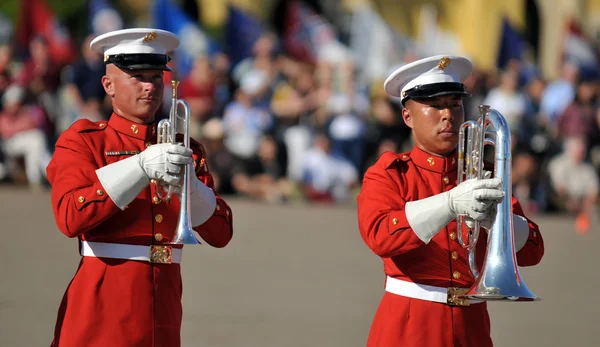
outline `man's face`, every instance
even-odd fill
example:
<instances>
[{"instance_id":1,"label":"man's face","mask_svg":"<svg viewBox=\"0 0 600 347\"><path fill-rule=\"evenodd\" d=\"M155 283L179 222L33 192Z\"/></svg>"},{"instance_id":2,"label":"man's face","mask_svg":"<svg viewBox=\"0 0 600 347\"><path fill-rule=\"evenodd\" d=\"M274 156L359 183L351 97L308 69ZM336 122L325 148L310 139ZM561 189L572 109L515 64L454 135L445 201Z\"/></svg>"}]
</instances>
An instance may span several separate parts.
<instances>
[{"instance_id":1,"label":"man's face","mask_svg":"<svg viewBox=\"0 0 600 347\"><path fill-rule=\"evenodd\" d=\"M117 114L134 121L137 120L143 123L148 123L154 120L154 117L162 102L164 90L163 74L163 70L122 70L113 65L107 65L107 72L102 81L106 92L112 99L113 108Z\"/></svg>"},{"instance_id":2,"label":"man's face","mask_svg":"<svg viewBox=\"0 0 600 347\"><path fill-rule=\"evenodd\" d=\"M433 154L444 156L449 154L455 150L458 142L458 131L460 126L464 121L464 110L461 96L442 96L429 99L412 100L408 100L402 111L402 115L405 122L412 130L415 145L426 152Z\"/></svg>"}]
</instances>

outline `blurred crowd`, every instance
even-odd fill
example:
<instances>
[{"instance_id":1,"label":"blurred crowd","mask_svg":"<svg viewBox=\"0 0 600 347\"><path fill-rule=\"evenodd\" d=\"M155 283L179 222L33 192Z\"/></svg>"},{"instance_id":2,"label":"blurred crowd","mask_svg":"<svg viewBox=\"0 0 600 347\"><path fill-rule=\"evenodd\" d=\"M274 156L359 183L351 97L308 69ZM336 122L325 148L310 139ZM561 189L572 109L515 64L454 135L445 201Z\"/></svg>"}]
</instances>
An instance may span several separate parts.
<instances>
[{"instance_id":1,"label":"blurred crowd","mask_svg":"<svg viewBox=\"0 0 600 347\"><path fill-rule=\"evenodd\" d=\"M373 81L366 89L355 86L355 74L360 68L347 59L344 63L333 63L326 59L310 63L295 60L279 48L277 36L265 34L254 44L253 56L233 66L225 53L196 57L191 74L184 76L165 75L165 100L159 118L168 116L171 103L170 80L179 79L178 95L189 103L193 123L191 129L192 135L207 147L209 167L216 179L219 194L232 194L272 203L303 201L334 204L352 202L359 190L363 173L385 151L408 151L412 145L410 131L403 123L398 102L384 94L382 80ZM479 104L488 104L497 109L506 117L513 135L513 192L521 201L527 213L564 211L580 216L578 220L582 227L588 226L598 203L598 185L600 169L600 128L599 79L596 75L582 73L578 66L565 62L560 77L554 80L546 80L533 69L513 60L505 69L492 73L476 70L466 84L473 96L465 101L466 119L477 119ZM73 64L62 66L55 65L43 37L35 37L30 43L27 55L16 55L10 43L0 44L0 178L7 184L24 183L35 189L47 187L45 168L52 154L56 138L75 120L86 118L96 121L107 119L112 111L100 82L104 69L102 58L89 49L90 36L80 43L80 55ZM420 57L408 54L403 64Z\"/></svg>"}]
</instances>

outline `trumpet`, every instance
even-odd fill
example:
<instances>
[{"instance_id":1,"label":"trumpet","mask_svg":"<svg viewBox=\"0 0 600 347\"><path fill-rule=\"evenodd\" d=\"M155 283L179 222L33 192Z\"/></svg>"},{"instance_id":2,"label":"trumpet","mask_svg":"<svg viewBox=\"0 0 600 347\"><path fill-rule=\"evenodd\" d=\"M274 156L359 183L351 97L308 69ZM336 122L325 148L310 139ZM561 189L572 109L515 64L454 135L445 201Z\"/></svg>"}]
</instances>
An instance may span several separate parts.
<instances>
[{"instance_id":1,"label":"trumpet","mask_svg":"<svg viewBox=\"0 0 600 347\"><path fill-rule=\"evenodd\" d=\"M493 176L501 179L503 183L504 199L498 204L496 217L492 227L487 236L487 246L481 273L479 273L476 262L475 252L480 230L480 223L475 221L473 229L469 230L468 243L464 239L462 234L465 216L457 216L457 234L460 245L467 250L470 270L476 280L465 294L468 299L484 300L531 301L540 300L537 296L531 292L523 281L518 268L514 240L511 174L511 137L510 130L505 118L496 110L487 105L479 105L480 118L476 121L468 121L462 124L459 131L458 148L458 183L471 179L482 179L484 175L484 150L487 145L494 147L494 167Z\"/></svg>"},{"instance_id":2,"label":"trumpet","mask_svg":"<svg viewBox=\"0 0 600 347\"><path fill-rule=\"evenodd\" d=\"M157 143L176 143L190 149L190 136L189 132L190 126L190 117L191 113L188 104L183 100L177 98L177 89L180 81L171 81L171 85L173 90L172 99L172 103L168 119L162 119L157 126ZM191 216L190 187L191 183L190 179L193 174L192 169L192 165L190 164L184 166L181 191L180 196L180 207L178 221L174 238L169 244L197 244L199 243L195 236L192 227ZM157 194L160 199L165 200L170 200L174 192L174 186L170 185L159 185L157 188ZM179 122L184 122L183 143L177 143L176 138ZM179 115L178 109L181 105L184 111L182 116ZM166 189L166 193L162 192Z\"/></svg>"}]
</instances>

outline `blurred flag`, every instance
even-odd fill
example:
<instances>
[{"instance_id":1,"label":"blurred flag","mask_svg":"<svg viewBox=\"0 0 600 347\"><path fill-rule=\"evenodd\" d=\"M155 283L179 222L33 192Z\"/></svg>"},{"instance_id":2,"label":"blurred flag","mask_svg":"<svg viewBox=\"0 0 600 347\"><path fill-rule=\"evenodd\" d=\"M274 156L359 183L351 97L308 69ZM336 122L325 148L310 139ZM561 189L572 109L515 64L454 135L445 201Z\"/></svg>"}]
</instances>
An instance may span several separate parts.
<instances>
[{"instance_id":1,"label":"blurred flag","mask_svg":"<svg viewBox=\"0 0 600 347\"><path fill-rule=\"evenodd\" d=\"M405 54L410 50L415 49L412 40L400 35L392 29L370 4L365 3L356 7L352 14L350 40L350 48L356 64L359 69L356 82L359 88L364 88L371 84L374 80L384 80L394 66L401 63Z\"/></svg>"},{"instance_id":2,"label":"blurred flag","mask_svg":"<svg viewBox=\"0 0 600 347\"><path fill-rule=\"evenodd\" d=\"M21 0L16 30L16 43L19 48L26 51L31 40L36 36L42 36L48 41L49 49L53 61L58 64L67 64L73 61L76 54L75 47L68 32L59 22L55 15L47 4L45 0Z\"/></svg>"},{"instance_id":3,"label":"blurred flag","mask_svg":"<svg viewBox=\"0 0 600 347\"><path fill-rule=\"evenodd\" d=\"M229 8L225 31L225 44L227 52L231 60L232 67L244 59L253 55L253 46L263 33L263 28L260 22L250 14L245 12L233 5L230 5Z\"/></svg>"},{"instance_id":4,"label":"blurred flag","mask_svg":"<svg viewBox=\"0 0 600 347\"><path fill-rule=\"evenodd\" d=\"M215 48L205 33L200 29L199 24L195 22L176 4L169 0L154 0L154 5L152 11L152 17L153 27L165 30L172 32L178 36L180 41L180 45L175 52L175 73L182 78L190 72L196 57L212 53L211 50Z\"/></svg>"},{"instance_id":5,"label":"blurred flag","mask_svg":"<svg viewBox=\"0 0 600 347\"><path fill-rule=\"evenodd\" d=\"M507 64L510 60L521 60L524 48L524 41L521 36L521 35L514 27L507 18L503 18L502 29L502 36L501 36L497 59L497 67L501 69L505 68Z\"/></svg>"},{"instance_id":6,"label":"blurred flag","mask_svg":"<svg viewBox=\"0 0 600 347\"><path fill-rule=\"evenodd\" d=\"M111 31L123 29L123 19L117 10L112 6L108 0L91 0L89 3L89 32L96 35L100 35Z\"/></svg>"},{"instance_id":7,"label":"blurred flag","mask_svg":"<svg viewBox=\"0 0 600 347\"><path fill-rule=\"evenodd\" d=\"M286 18L283 30L283 39L285 48L291 56L297 59L313 63L322 58L337 58L347 53L345 49L338 40L332 26L312 9L299 1L290 2L286 11Z\"/></svg>"},{"instance_id":8,"label":"blurred flag","mask_svg":"<svg viewBox=\"0 0 600 347\"><path fill-rule=\"evenodd\" d=\"M577 64L581 69L583 74L597 74L598 57L591 40L585 35L578 22L572 18L567 23L566 31L562 47L564 60Z\"/></svg>"}]
</instances>

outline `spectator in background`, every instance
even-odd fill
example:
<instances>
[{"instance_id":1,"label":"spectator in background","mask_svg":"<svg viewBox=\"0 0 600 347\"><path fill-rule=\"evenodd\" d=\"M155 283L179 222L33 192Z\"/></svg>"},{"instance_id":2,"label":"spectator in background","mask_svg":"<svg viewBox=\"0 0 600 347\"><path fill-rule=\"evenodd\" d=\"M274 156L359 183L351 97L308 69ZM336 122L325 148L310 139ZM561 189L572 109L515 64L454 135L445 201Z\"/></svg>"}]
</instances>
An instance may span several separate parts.
<instances>
[{"instance_id":1,"label":"spectator in background","mask_svg":"<svg viewBox=\"0 0 600 347\"><path fill-rule=\"evenodd\" d=\"M527 103L526 97L519 88L519 74L512 69L503 71L500 76L500 83L498 87L491 89L484 101L484 104L489 105L500 112L505 118L511 130L513 137L526 111Z\"/></svg>"},{"instance_id":2,"label":"spectator in background","mask_svg":"<svg viewBox=\"0 0 600 347\"><path fill-rule=\"evenodd\" d=\"M549 164L548 170L557 203L561 207L577 217L576 227L578 232L585 232L590 228L591 220L595 215L595 205L598 201L599 187L598 176L593 166L585 161L586 143L582 137L570 137L564 140L564 149L562 153L552 159Z\"/></svg>"},{"instance_id":3,"label":"spectator in background","mask_svg":"<svg viewBox=\"0 0 600 347\"><path fill-rule=\"evenodd\" d=\"M575 63L567 62L561 67L561 74L559 78L549 83L544 91L541 103L541 110L544 116L542 120L547 124L548 128L555 134L556 128L556 119L574 99L579 78L579 68Z\"/></svg>"},{"instance_id":4,"label":"spectator in background","mask_svg":"<svg viewBox=\"0 0 600 347\"><path fill-rule=\"evenodd\" d=\"M223 124L225 135L225 143L227 147L233 154L242 159L248 159L255 155L259 144L260 139L264 133L271 129L274 120L268 110L255 106L254 102L262 97L269 87L267 77L261 70L251 70L242 77L239 87L235 94L234 100L226 107L223 119Z\"/></svg>"},{"instance_id":5,"label":"spectator in background","mask_svg":"<svg viewBox=\"0 0 600 347\"><path fill-rule=\"evenodd\" d=\"M34 190L39 190L42 186L46 167L50 161L51 156L47 148L46 137L42 130L46 119L44 112L40 107L32 105L23 105L25 91L23 87L16 85L11 85L6 91L2 98L3 110L0 114L0 138L3 144L2 149L8 159L15 159L23 157L25 164L25 171L29 185Z\"/></svg>"},{"instance_id":6,"label":"spectator in background","mask_svg":"<svg viewBox=\"0 0 600 347\"><path fill-rule=\"evenodd\" d=\"M567 107L563 113L558 116L557 123L557 134L559 139L574 138L582 138L590 147L596 144L600 139L600 132L599 125L596 118L597 94L597 83L593 80L583 79L577 87L575 98ZM586 148L586 157L590 149Z\"/></svg>"},{"instance_id":7,"label":"spectator in background","mask_svg":"<svg viewBox=\"0 0 600 347\"><path fill-rule=\"evenodd\" d=\"M329 111L331 115L331 121L328 127L328 133L331 140L331 148L333 153L343 157L351 163L358 173L362 168L364 147L365 121L354 111L350 96L344 94L337 94L329 100Z\"/></svg>"},{"instance_id":8,"label":"spectator in background","mask_svg":"<svg viewBox=\"0 0 600 347\"><path fill-rule=\"evenodd\" d=\"M350 191L359 184L359 179L358 172L351 162L340 156L332 153L330 141L326 134L320 133L314 137L313 145L306 154L303 169L303 176L302 183L304 196L311 202L316 202L335 203L346 202L350 198Z\"/></svg>"},{"instance_id":9,"label":"spectator in background","mask_svg":"<svg viewBox=\"0 0 600 347\"><path fill-rule=\"evenodd\" d=\"M322 102L319 91L314 82L312 66L300 63L296 64L287 61L285 72L287 79L279 82L275 87L270 107L275 119L275 136L277 141L285 145L288 166L286 170L290 177L295 180L301 179L302 173L302 165L305 153L311 145L311 121L312 115Z\"/></svg>"},{"instance_id":10,"label":"spectator in background","mask_svg":"<svg viewBox=\"0 0 600 347\"><path fill-rule=\"evenodd\" d=\"M213 118L207 121L202 127L202 143L205 147L207 154L207 159L208 166L213 176L216 191L221 194L232 194L235 192L232 184L232 177L234 173L238 168L238 161L232 153L227 148L224 143L224 131L221 119Z\"/></svg>"},{"instance_id":11,"label":"spectator in background","mask_svg":"<svg viewBox=\"0 0 600 347\"><path fill-rule=\"evenodd\" d=\"M411 135L410 130L401 118L400 105L388 98L383 88L383 80L375 84L372 84L370 94L371 98L370 102L371 106L366 126L364 147L365 153L365 162L362 166L360 171L362 175L367 168L374 164L381 154L386 150L395 152L399 152L403 144L408 143Z\"/></svg>"},{"instance_id":12,"label":"spectator in background","mask_svg":"<svg viewBox=\"0 0 600 347\"><path fill-rule=\"evenodd\" d=\"M273 137L269 136L265 136L261 138L256 155L247 160L243 161L242 169L234 174L232 182L236 192L244 196L248 196L258 200L269 202L281 202L287 200L293 191L291 182L286 178L285 163L278 162L278 153L279 149L277 143Z\"/></svg>"},{"instance_id":13,"label":"spectator in background","mask_svg":"<svg viewBox=\"0 0 600 347\"><path fill-rule=\"evenodd\" d=\"M49 115L51 119L55 120L59 117L61 112L57 109L56 92L61 82L61 67L53 62L49 52L48 44L45 38L41 36L37 36L32 39L29 45L30 58L26 61L15 78L18 84L26 87L28 92L31 93L37 103L42 106Z\"/></svg>"},{"instance_id":14,"label":"spectator in background","mask_svg":"<svg viewBox=\"0 0 600 347\"><path fill-rule=\"evenodd\" d=\"M213 69L210 60L209 56L200 56L195 58L191 72L182 82L178 89L179 97L185 100L189 105L191 113L191 119L194 126L190 130L193 137L199 138L199 125L206 120L212 115L212 111L215 104L215 78Z\"/></svg>"},{"instance_id":15,"label":"spectator in background","mask_svg":"<svg viewBox=\"0 0 600 347\"><path fill-rule=\"evenodd\" d=\"M61 122L60 130L65 129L75 121L79 119L88 119L94 121L106 120L110 114L105 105L105 92L100 82L105 72L105 66L101 55L91 50L90 45L93 36L88 36L83 41L81 47L81 57L75 61L69 70L66 79L66 92L70 103L73 116L69 117Z\"/></svg>"},{"instance_id":16,"label":"spectator in background","mask_svg":"<svg viewBox=\"0 0 600 347\"><path fill-rule=\"evenodd\" d=\"M4 92L11 82L13 72L11 67L12 63L12 51L11 47L7 44L0 44L0 99Z\"/></svg>"}]
</instances>

